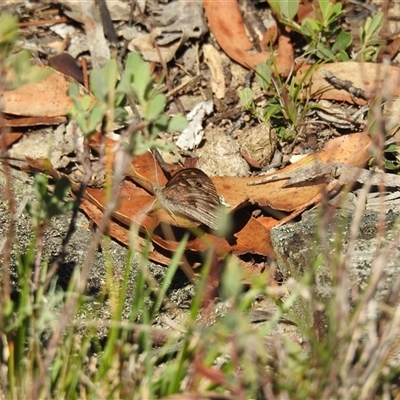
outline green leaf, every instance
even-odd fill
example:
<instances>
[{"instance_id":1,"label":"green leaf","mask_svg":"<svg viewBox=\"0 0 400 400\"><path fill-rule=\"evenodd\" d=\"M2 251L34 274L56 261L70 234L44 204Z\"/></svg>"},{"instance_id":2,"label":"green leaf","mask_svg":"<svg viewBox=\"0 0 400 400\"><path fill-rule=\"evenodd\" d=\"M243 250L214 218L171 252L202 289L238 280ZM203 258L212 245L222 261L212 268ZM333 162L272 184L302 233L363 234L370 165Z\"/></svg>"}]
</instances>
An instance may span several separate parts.
<instances>
[{"instance_id":1,"label":"green leaf","mask_svg":"<svg viewBox=\"0 0 400 400\"><path fill-rule=\"evenodd\" d=\"M389 170L395 170L399 167L392 162L391 161L385 160L384 165L385 163L385 168Z\"/></svg>"},{"instance_id":2,"label":"green leaf","mask_svg":"<svg viewBox=\"0 0 400 400\"><path fill-rule=\"evenodd\" d=\"M399 146L396 145L396 144L392 144L388 146L384 151L386 153L397 153L399 150Z\"/></svg>"},{"instance_id":3,"label":"green leaf","mask_svg":"<svg viewBox=\"0 0 400 400\"><path fill-rule=\"evenodd\" d=\"M115 87L118 80L118 73L119 75L118 69L118 65L117 60L113 59L110 59L106 64L103 69L103 75L108 84L108 89L113 88Z\"/></svg>"},{"instance_id":4,"label":"green leaf","mask_svg":"<svg viewBox=\"0 0 400 400\"><path fill-rule=\"evenodd\" d=\"M382 28L382 26L384 15L382 12L378 12L371 20L371 17L368 17L365 23L365 29L367 36L371 36L375 34L376 32Z\"/></svg>"},{"instance_id":5,"label":"green leaf","mask_svg":"<svg viewBox=\"0 0 400 400\"><path fill-rule=\"evenodd\" d=\"M154 96L154 98L149 101L144 116L146 120L151 121L155 120L161 114L162 114L165 108L166 102L166 98L163 94L159 93Z\"/></svg>"},{"instance_id":6,"label":"green leaf","mask_svg":"<svg viewBox=\"0 0 400 400\"><path fill-rule=\"evenodd\" d=\"M115 121L122 122L123 122L127 121L129 117L129 113L123 108L121 107L119 107L115 109L114 116Z\"/></svg>"},{"instance_id":7,"label":"green leaf","mask_svg":"<svg viewBox=\"0 0 400 400\"><path fill-rule=\"evenodd\" d=\"M340 18L343 14L342 4L341 3L337 3L334 5L332 4L330 12L330 14L332 15L328 16L328 23L331 24L335 22L337 22L338 18Z\"/></svg>"},{"instance_id":8,"label":"green leaf","mask_svg":"<svg viewBox=\"0 0 400 400\"><path fill-rule=\"evenodd\" d=\"M272 75L270 66L264 63L265 64L260 64L255 67L256 77L257 82L259 83L264 90L268 90L270 88L271 84L271 77Z\"/></svg>"},{"instance_id":9,"label":"green leaf","mask_svg":"<svg viewBox=\"0 0 400 400\"><path fill-rule=\"evenodd\" d=\"M68 93L69 97L73 98L71 99L78 98L79 94L79 87L77 83L75 82L71 82L69 86Z\"/></svg>"},{"instance_id":10,"label":"green leaf","mask_svg":"<svg viewBox=\"0 0 400 400\"><path fill-rule=\"evenodd\" d=\"M265 122L267 122L272 118L277 118L281 119L282 118L281 111L281 106L279 105L270 105L266 107L264 111L264 116Z\"/></svg>"},{"instance_id":11,"label":"green leaf","mask_svg":"<svg viewBox=\"0 0 400 400\"><path fill-rule=\"evenodd\" d=\"M366 33L364 27L360 26L359 29L359 35L361 43L364 43L366 39Z\"/></svg>"},{"instance_id":12,"label":"green leaf","mask_svg":"<svg viewBox=\"0 0 400 400\"><path fill-rule=\"evenodd\" d=\"M125 68L118 86L116 91L121 91L125 93L133 94L134 96L138 98L139 103L142 104L146 98L147 93L151 87L153 82L152 78L150 74L149 64L143 61L140 55L137 53L132 52L128 56L126 61Z\"/></svg>"},{"instance_id":13,"label":"green leaf","mask_svg":"<svg viewBox=\"0 0 400 400\"><path fill-rule=\"evenodd\" d=\"M268 3L274 12L278 15L279 19L281 19L282 15L280 5L280 1L278 0L267 0Z\"/></svg>"},{"instance_id":14,"label":"green leaf","mask_svg":"<svg viewBox=\"0 0 400 400\"><path fill-rule=\"evenodd\" d=\"M184 130L188 125L188 123L187 119L184 115L180 114L177 114L170 119L168 123L168 131L175 132L180 132Z\"/></svg>"},{"instance_id":15,"label":"green leaf","mask_svg":"<svg viewBox=\"0 0 400 400\"><path fill-rule=\"evenodd\" d=\"M70 118L78 118L78 116L87 113L87 112L90 107L92 102L92 98L88 95L85 95L81 98L78 97L79 91L78 85L74 83L70 85L69 95L73 101L73 105L68 109L67 113ZM74 91L78 89L78 94Z\"/></svg>"},{"instance_id":16,"label":"green leaf","mask_svg":"<svg viewBox=\"0 0 400 400\"><path fill-rule=\"evenodd\" d=\"M337 52L343 51L348 48L348 47L352 42L352 36L350 33L346 32L341 32L337 37L335 42L333 46L332 47L332 51L336 53Z\"/></svg>"},{"instance_id":17,"label":"green leaf","mask_svg":"<svg viewBox=\"0 0 400 400\"><path fill-rule=\"evenodd\" d=\"M335 54L327 47L320 43L316 46L317 48L317 56L320 58L330 59L334 59L335 58Z\"/></svg>"},{"instance_id":18,"label":"green leaf","mask_svg":"<svg viewBox=\"0 0 400 400\"><path fill-rule=\"evenodd\" d=\"M5 14L0 14L0 45L8 44L12 44L17 40L20 35L18 25L18 21L15 17L7 13L3 13Z\"/></svg>"},{"instance_id":19,"label":"green leaf","mask_svg":"<svg viewBox=\"0 0 400 400\"><path fill-rule=\"evenodd\" d=\"M319 0L318 2L322 13L323 19L326 20L330 15L331 7L332 9L332 4L330 0Z\"/></svg>"},{"instance_id":20,"label":"green leaf","mask_svg":"<svg viewBox=\"0 0 400 400\"><path fill-rule=\"evenodd\" d=\"M65 177L62 177L57 183L53 194L48 194L45 202L47 206L47 218L49 219L57 215L65 213L71 210L74 205L74 201L65 201L64 199L67 195L70 188L69 180Z\"/></svg>"},{"instance_id":21,"label":"green leaf","mask_svg":"<svg viewBox=\"0 0 400 400\"><path fill-rule=\"evenodd\" d=\"M368 45L371 46L377 47L378 46L382 46L386 43L384 41L377 37L374 37L368 40ZM377 50L376 47L375 50Z\"/></svg>"},{"instance_id":22,"label":"green leaf","mask_svg":"<svg viewBox=\"0 0 400 400\"><path fill-rule=\"evenodd\" d=\"M321 27L315 19L309 18L305 18L302 22L301 26L303 35L305 35L311 38L314 36L316 36L321 29Z\"/></svg>"},{"instance_id":23,"label":"green leaf","mask_svg":"<svg viewBox=\"0 0 400 400\"><path fill-rule=\"evenodd\" d=\"M48 181L47 177L40 173L36 174L34 179L33 186L36 193L37 199L42 200L45 196L47 192L47 185Z\"/></svg>"},{"instance_id":24,"label":"green leaf","mask_svg":"<svg viewBox=\"0 0 400 400\"><path fill-rule=\"evenodd\" d=\"M226 267L227 270L225 274L223 274L222 281L221 294L223 299L227 299L238 298L243 291L243 286L241 282L242 280L242 268L234 261L227 264Z\"/></svg>"},{"instance_id":25,"label":"green leaf","mask_svg":"<svg viewBox=\"0 0 400 400\"><path fill-rule=\"evenodd\" d=\"M350 60L350 58L348 54L344 51L341 51L337 54L337 58L341 61L346 62Z\"/></svg>"},{"instance_id":26,"label":"green leaf","mask_svg":"<svg viewBox=\"0 0 400 400\"><path fill-rule=\"evenodd\" d=\"M139 54L140 53L132 52L128 55L125 66L125 71L129 71L132 73L143 66L145 63Z\"/></svg>"},{"instance_id":27,"label":"green leaf","mask_svg":"<svg viewBox=\"0 0 400 400\"><path fill-rule=\"evenodd\" d=\"M82 108L83 111L85 111L89 110L90 106L92 102L92 97L91 99L90 95L84 95L80 100L80 104Z\"/></svg>"},{"instance_id":28,"label":"green leaf","mask_svg":"<svg viewBox=\"0 0 400 400\"><path fill-rule=\"evenodd\" d=\"M320 4L322 2L324 3L322 12L323 14L323 23L324 27L328 28L329 27L334 23L338 23L338 18L340 18L343 14L342 4L340 2L335 4L334 4L329 0L320 0Z\"/></svg>"},{"instance_id":29,"label":"green leaf","mask_svg":"<svg viewBox=\"0 0 400 400\"><path fill-rule=\"evenodd\" d=\"M53 195L59 200L62 200L68 194L70 187L70 182L68 178L64 177L62 177L56 184Z\"/></svg>"},{"instance_id":30,"label":"green leaf","mask_svg":"<svg viewBox=\"0 0 400 400\"><path fill-rule=\"evenodd\" d=\"M294 18L297 14L299 6L299 0L268 0L268 2L272 9L281 17L285 17L289 19L290 20Z\"/></svg>"},{"instance_id":31,"label":"green leaf","mask_svg":"<svg viewBox=\"0 0 400 400\"><path fill-rule=\"evenodd\" d=\"M100 69L98 68L93 69L90 75L90 84L91 90L95 97L99 100L103 102L107 102L109 92L114 89L118 79L118 65L116 60L113 59L108 61L104 67Z\"/></svg>"},{"instance_id":32,"label":"green leaf","mask_svg":"<svg viewBox=\"0 0 400 400\"><path fill-rule=\"evenodd\" d=\"M244 108L248 109L253 103L253 99L254 95L252 90L249 88L246 88L238 90L238 95L241 103Z\"/></svg>"},{"instance_id":33,"label":"green leaf","mask_svg":"<svg viewBox=\"0 0 400 400\"><path fill-rule=\"evenodd\" d=\"M104 79L105 77L104 71L100 69L96 68L94 69L93 69L90 75L90 85L91 91L97 99L103 102L105 102L107 97L108 90L108 86L106 80Z\"/></svg>"},{"instance_id":34,"label":"green leaf","mask_svg":"<svg viewBox=\"0 0 400 400\"><path fill-rule=\"evenodd\" d=\"M167 129L169 121L168 117L164 114L162 114L155 122L154 127L152 133L154 134L158 134L158 133Z\"/></svg>"},{"instance_id":35,"label":"green leaf","mask_svg":"<svg viewBox=\"0 0 400 400\"><path fill-rule=\"evenodd\" d=\"M116 107L124 107L126 103L126 93L118 92L116 89L115 98L115 103Z\"/></svg>"},{"instance_id":36,"label":"green leaf","mask_svg":"<svg viewBox=\"0 0 400 400\"><path fill-rule=\"evenodd\" d=\"M121 93L125 94L127 93L131 93L131 83L133 80L133 71L132 71L126 67L125 66L124 72L123 70L122 76L117 86L116 91L117 93Z\"/></svg>"},{"instance_id":37,"label":"green leaf","mask_svg":"<svg viewBox=\"0 0 400 400\"><path fill-rule=\"evenodd\" d=\"M152 87L153 81L150 74L150 69L149 64L145 63L141 63L134 72L132 85L135 92L138 97L140 103L142 103L149 98L149 91Z\"/></svg>"},{"instance_id":38,"label":"green leaf","mask_svg":"<svg viewBox=\"0 0 400 400\"><path fill-rule=\"evenodd\" d=\"M105 107L103 106L96 106L91 110L87 126L86 131L83 132L87 135L91 135L102 122L104 117L105 111Z\"/></svg>"}]
</instances>

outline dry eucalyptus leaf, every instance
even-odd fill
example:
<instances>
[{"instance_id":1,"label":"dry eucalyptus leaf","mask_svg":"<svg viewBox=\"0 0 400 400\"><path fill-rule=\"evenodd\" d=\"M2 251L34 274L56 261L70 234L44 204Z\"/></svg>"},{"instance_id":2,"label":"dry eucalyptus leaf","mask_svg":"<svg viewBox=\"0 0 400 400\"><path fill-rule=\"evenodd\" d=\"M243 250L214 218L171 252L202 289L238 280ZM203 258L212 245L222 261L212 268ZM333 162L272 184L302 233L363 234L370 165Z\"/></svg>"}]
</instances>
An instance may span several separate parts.
<instances>
[{"instance_id":1,"label":"dry eucalyptus leaf","mask_svg":"<svg viewBox=\"0 0 400 400\"><path fill-rule=\"evenodd\" d=\"M83 23L83 20L81 11L80 6L80 2L78 2L74 0L58 0L58 4L59 4L65 7L63 7L63 12L71 19L80 23Z\"/></svg>"},{"instance_id":2,"label":"dry eucalyptus leaf","mask_svg":"<svg viewBox=\"0 0 400 400\"><path fill-rule=\"evenodd\" d=\"M130 42L128 46L129 50L134 51L138 51L146 61L160 62L158 51L155 46L156 42L165 61L168 62L172 60L176 52L188 39L201 37L208 29L205 20L201 1L198 0L189 2L181 1L172 2L164 6L161 14L159 18L150 21L152 25L157 27L147 34L137 35Z\"/></svg>"},{"instance_id":3,"label":"dry eucalyptus leaf","mask_svg":"<svg viewBox=\"0 0 400 400\"><path fill-rule=\"evenodd\" d=\"M223 196L225 200L234 209L246 201L253 203L257 203L262 206L267 205L275 209L289 212L300 209L321 194L321 191L325 190L327 184L325 180L321 179L322 183L318 183L311 182L305 185L282 188L285 180L273 181L263 185L253 186L248 185L260 180L260 177L237 178L217 177L212 178L219 194ZM353 134L332 139L326 143L324 149L317 153L307 156L307 158L317 158L324 163L345 163L349 165L357 167L364 166L370 157L370 151L371 139L366 131ZM279 171L279 174L285 174L298 168L299 164L303 164L308 160L302 159L298 163L290 165Z\"/></svg>"},{"instance_id":4,"label":"dry eucalyptus leaf","mask_svg":"<svg viewBox=\"0 0 400 400\"><path fill-rule=\"evenodd\" d=\"M369 100L378 95L383 95L389 98L400 95L400 68L398 67L381 64L364 62L339 62L325 64L321 67L315 69L311 75L306 77L309 69L315 66L306 65L302 66L296 74L296 83L301 84L305 87L309 85L308 89L301 92L300 96L307 98L330 99L363 105L367 103L366 99L352 96L348 91L341 88L337 88L327 80L327 71L336 78L345 81L350 80L353 88L364 92Z\"/></svg>"},{"instance_id":5,"label":"dry eucalyptus leaf","mask_svg":"<svg viewBox=\"0 0 400 400\"><path fill-rule=\"evenodd\" d=\"M254 52L253 44L248 37L243 22L243 18L236 0L226 0L222 1L208 0L203 0L204 7L209 26L219 45L228 56L246 68L254 68L257 64L264 63L266 59L270 58L270 51ZM293 47L288 36L282 33L278 40L278 53L274 56L276 66L279 73L287 76L290 72L293 66ZM270 37L268 31L267 36ZM265 43L269 43L268 39Z\"/></svg>"},{"instance_id":6,"label":"dry eucalyptus leaf","mask_svg":"<svg viewBox=\"0 0 400 400\"><path fill-rule=\"evenodd\" d=\"M131 10L131 6L128 2L121 0L106 0L108 10L109 10L112 21L128 21L130 17ZM83 23L83 18L80 5L82 2L74 0L58 0L57 3L61 4L66 6L64 10L65 15L77 22ZM139 0L135 1L135 5L137 4L143 12L146 4L146 0Z\"/></svg>"},{"instance_id":7,"label":"dry eucalyptus leaf","mask_svg":"<svg viewBox=\"0 0 400 400\"><path fill-rule=\"evenodd\" d=\"M84 33L74 27L70 25L64 24L56 24L48 28L52 31L58 35L65 40L68 38L69 44L68 48L68 52L72 57L76 59L80 54L89 50L89 46L88 42L87 37Z\"/></svg>"},{"instance_id":8,"label":"dry eucalyptus leaf","mask_svg":"<svg viewBox=\"0 0 400 400\"><path fill-rule=\"evenodd\" d=\"M204 60L209 68L211 73L211 78L210 82L212 91L217 99L222 99L225 95L225 80L221 57L219 52L210 44L206 44L203 46Z\"/></svg>"},{"instance_id":9,"label":"dry eucalyptus leaf","mask_svg":"<svg viewBox=\"0 0 400 400\"><path fill-rule=\"evenodd\" d=\"M77 29L73 26L65 23L60 23L50 26L49 29L50 30L58 35L63 39L64 39L69 36L70 40L71 40L73 36L77 33Z\"/></svg>"},{"instance_id":10,"label":"dry eucalyptus leaf","mask_svg":"<svg viewBox=\"0 0 400 400\"><path fill-rule=\"evenodd\" d=\"M67 130L65 125L61 124L54 130L47 128L30 134L24 135L20 141L12 146L9 151L10 157L17 159L24 159L28 157L32 160L45 159L49 159L53 167L57 169L67 167L71 162L70 154L74 153L79 145L77 145L77 141L81 142L80 148L83 146L83 138L79 139L69 123Z\"/></svg>"},{"instance_id":11,"label":"dry eucalyptus leaf","mask_svg":"<svg viewBox=\"0 0 400 400\"><path fill-rule=\"evenodd\" d=\"M105 37L103 27L99 10L94 0L87 0L80 2L82 16L91 56L92 66L95 68L102 68L110 58L110 51L108 43Z\"/></svg>"},{"instance_id":12,"label":"dry eucalyptus leaf","mask_svg":"<svg viewBox=\"0 0 400 400\"><path fill-rule=\"evenodd\" d=\"M178 39L183 42L191 38L198 38L208 31L208 28L205 19L201 0L187 2L185 1L177 1L167 4L164 8L158 22L162 27L162 33L157 36L157 43L161 45L166 45Z\"/></svg>"},{"instance_id":13,"label":"dry eucalyptus leaf","mask_svg":"<svg viewBox=\"0 0 400 400\"><path fill-rule=\"evenodd\" d=\"M114 21L129 21L130 15L132 11L131 2L127 2L122 0L106 0L107 6L110 13L111 19ZM135 8L139 7L142 12L144 12L146 4L146 0L138 0L134 2Z\"/></svg>"},{"instance_id":14,"label":"dry eucalyptus leaf","mask_svg":"<svg viewBox=\"0 0 400 400\"><path fill-rule=\"evenodd\" d=\"M135 51L141 54L144 60L154 62L160 62L160 53L165 62L171 61L174 57L181 44L181 41L174 42L169 46L158 46L157 50L155 43L155 39L161 31L161 28L156 28L149 34L140 34L130 41L127 48L131 51Z\"/></svg>"},{"instance_id":15,"label":"dry eucalyptus leaf","mask_svg":"<svg viewBox=\"0 0 400 400\"><path fill-rule=\"evenodd\" d=\"M118 35L129 42L139 35L141 34L139 28L135 26L126 26L124 25L117 30Z\"/></svg>"},{"instance_id":16,"label":"dry eucalyptus leaf","mask_svg":"<svg viewBox=\"0 0 400 400\"><path fill-rule=\"evenodd\" d=\"M71 33L71 26L64 29L53 27L53 30L57 32L61 37L65 38L66 32L71 39L71 44L68 50L69 54L75 58L83 52L89 49L92 59L92 63L95 68L101 68L110 58L110 53L108 43L105 37L99 9L94 0L87 0L79 2L72 0L60 0L57 2L65 6L64 13L72 19L84 24L86 35L83 35L76 30ZM130 14L127 10L127 16Z\"/></svg>"},{"instance_id":17,"label":"dry eucalyptus leaf","mask_svg":"<svg viewBox=\"0 0 400 400\"><path fill-rule=\"evenodd\" d=\"M36 117L52 117L65 115L68 108L73 104L67 93L72 79L49 68L51 74L38 82L23 85L14 90L4 92L3 96L4 106L4 112L8 114Z\"/></svg>"},{"instance_id":18,"label":"dry eucalyptus leaf","mask_svg":"<svg viewBox=\"0 0 400 400\"><path fill-rule=\"evenodd\" d=\"M20 141L16 143L9 149L8 154L12 159L24 160L27 156L34 160L37 159L48 159L50 154L52 153L51 148L52 137L50 128L46 128L39 131L34 132L26 134L23 137Z\"/></svg>"},{"instance_id":19,"label":"dry eucalyptus leaf","mask_svg":"<svg viewBox=\"0 0 400 400\"><path fill-rule=\"evenodd\" d=\"M65 52L48 58L48 65L60 72L74 79L81 84L85 83L84 82L82 69L78 65L75 59L68 53Z\"/></svg>"}]
</instances>

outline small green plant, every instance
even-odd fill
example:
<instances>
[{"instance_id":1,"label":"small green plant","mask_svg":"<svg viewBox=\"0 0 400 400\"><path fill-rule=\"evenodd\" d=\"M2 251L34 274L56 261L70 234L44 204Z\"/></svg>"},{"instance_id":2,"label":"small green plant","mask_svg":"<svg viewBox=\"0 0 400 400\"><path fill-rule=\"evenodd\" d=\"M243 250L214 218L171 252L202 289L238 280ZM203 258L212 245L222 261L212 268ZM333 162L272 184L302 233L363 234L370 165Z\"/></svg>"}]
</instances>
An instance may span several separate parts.
<instances>
[{"instance_id":1,"label":"small green plant","mask_svg":"<svg viewBox=\"0 0 400 400\"><path fill-rule=\"evenodd\" d=\"M277 131L278 136L285 141L290 141L298 134L307 113L315 108L319 108L318 105L309 103L307 100L302 100L300 95L304 88L303 84L316 68L317 64L310 68L304 75L301 82L297 82L295 77L291 76L284 82L276 70L276 65L272 62L272 67L267 64L258 65L255 70L257 81L265 92L265 96L267 99L267 105L261 110L257 108L254 99L254 92L249 88L241 89L238 93L242 104L245 109L252 113L253 117L263 122L269 122ZM275 71L274 78L272 72L275 67Z\"/></svg>"},{"instance_id":2,"label":"small green plant","mask_svg":"<svg viewBox=\"0 0 400 400\"><path fill-rule=\"evenodd\" d=\"M279 137L284 140L292 140L299 132L306 115L311 109L319 108L318 104L311 103L299 94L306 88L303 84L312 74L316 68L326 61L346 61L350 60L349 52L353 39L350 33L341 31L340 20L345 13L340 2L334 4L329 0L318 0L318 4L314 8L315 18L307 17L299 24L293 20L298 11L299 0L267 0L281 21L285 24L303 36L307 43L303 57L311 55L322 60L313 65L305 74L300 82L290 75L284 82L278 72L273 58L267 64L256 66L257 79L269 98L266 106L261 110L255 106L253 90L246 88L239 91L239 97L244 108L252 113L254 117L260 121L269 121L277 132ZM383 20L383 13L378 13L372 18L368 18L365 23L360 29L361 49L357 54L353 54L353 58L372 61L376 60L380 50L381 42L377 36L382 26Z\"/></svg>"},{"instance_id":3,"label":"small green plant","mask_svg":"<svg viewBox=\"0 0 400 400\"><path fill-rule=\"evenodd\" d=\"M400 150L399 146L394 138L391 138L386 141L385 146L383 153L383 164L384 168L395 173L400 174ZM370 162L372 163L375 161L375 157L373 157Z\"/></svg>"},{"instance_id":4,"label":"small green plant","mask_svg":"<svg viewBox=\"0 0 400 400\"><path fill-rule=\"evenodd\" d=\"M386 159L385 162L385 168L389 170L395 171L399 171L400 167L400 153L399 146L395 143L391 143L384 150L385 154L390 154L394 157L393 158L392 160Z\"/></svg>"},{"instance_id":5,"label":"small green plant","mask_svg":"<svg viewBox=\"0 0 400 400\"><path fill-rule=\"evenodd\" d=\"M48 75L49 71L44 71L37 66L34 66L30 64L31 55L28 51L19 49L17 48L16 43L19 37L18 22L16 18L7 13L2 13L0 17L0 81L3 88L9 90L14 89L28 82L34 82L42 79Z\"/></svg>"},{"instance_id":6,"label":"small green plant","mask_svg":"<svg viewBox=\"0 0 400 400\"><path fill-rule=\"evenodd\" d=\"M361 45L360 50L352 56L357 60L365 62L368 61L375 62L384 44L383 40L379 38L379 34L383 26L384 16L383 12L379 12L372 17L367 18L364 25L359 27L359 33Z\"/></svg>"},{"instance_id":7,"label":"small green plant","mask_svg":"<svg viewBox=\"0 0 400 400\"><path fill-rule=\"evenodd\" d=\"M379 167L400 175L400 150L398 142L396 139L399 128L397 113L397 103L396 99L387 99L383 96L377 96L372 102L368 114L368 132L372 138L381 137L385 137L384 145L380 148L376 148L372 151L369 163L370 166L378 165Z\"/></svg>"},{"instance_id":8,"label":"small green plant","mask_svg":"<svg viewBox=\"0 0 400 400\"><path fill-rule=\"evenodd\" d=\"M345 14L342 3L338 2L334 3L329 0L318 0L317 6L312 5L314 11L315 17L307 17L299 24L293 20L298 11L299 5L299 0L268 0L268 2L277 15L281 23L285 24L303 37L307 44L303 56L312 55L322 60L329 61L348 61L352 59L359 61L368 61L375 62L384 43L378 36L382 28L385 15L381 12L376 13L373 17L368 17L365 22L359 29L359 35L361 46L359 50L349 55L349 52L354 39L350 33L342 30L341 24L341 20Z\"/></svg>"},{"instance_id":9,"label":"small green plant","mask_svg":"<svg viewBox=\"0 0 400 400\"><path fill-rule=\"evenodd\" d=\"M42 174L36 174L33 185L38 203L29 202L27 205L27 210L32 219L35 229L49 222L51 218L71 211L74 205L74 201L65 199L69 192L70 188L70 183L68 179L64 177L57 181L53 193L49 192L48 185L48 177Z\"/></svg>"},{"instance_id":10,"label":"small green plant","mask_svg":"<svg viewBox=\"0 0 400 400\"><path fill-rule=\"evenodd\" d=\"M278 16L280 22L288 26L295 31L302 35L307 43L303 57L313 55L323 60L340 61L347 61L349 58L347 51L352 42L352 37L350 33L341 31L340 22L345 13L340 2L334 4L329 0L318 0L318 6L312 5L315 14L315 18L307 17L299 24L292 20L297 13L299 5L299 0L268 0L268 2Z\"/></svg>"},{"instance_id":11,"label":"small green plant","mask_svg":"<svg viewBox=\"0 0 400 400\"><path fill-rule=\"evenodd\" d=\"M159 90L154 78L150 73L149 63L143 61L139 54L131 52L127 58L124 70L119 79L118 65L116 60L111 60L101 69L94 69L90 76L90 88L94 98L88 94L81 95L79 86L74 83L70 86L69 94L73 101L73 106L70 110L69 115L77 124L87 138L99 129L106 133L113 131L114 123L129 125L134 124L133 134L129 136L130 146L134 156L145 153L150 148L157 147L156 140L161 131L181 131L186 127L187 121L185 117L179 114L169 118L164 112L166 104L166 97ZM140 111L141 116L138 120L128 114L124 107L130 99L134 101Z\"/></svg>"},{"instance_id":12,"label":"small green plant","mask_svg":"<svg viewBox=\"0 0 400 400\"><path fill-rule=\"evenodd\" d=\"M50 331L55 328L56 319L54 315L57 308L61 306L64 300L64 293L55 290L56 280L51 281L49 288L45 284L49 263L43 261L40 257L43 250L43 238L44 230L51 218L70 211L74 205L74 201L66 201L65 197L69 190L69 181L65 178L58 181L52 194L48 189L48 178L41 174L37 174L33 186L38 201L27 203L27 209L34 227L31 240L26 250L22 254L16 246L16 254L15 273L18 278L17 285L14 289L14 296L18 295L18 302L10 299L6 304L3 296L5 289L11 293L11 287L2 287L1 306L2 345L8 349L9 354L3 361L7 367L7 377L2 383L8 381L9 398L19 398L21 391L25 390L24 386L28 365L42 359L39 349L41 348L41 339ZM28 362L27 358L30 351L32 359Z\"/></svg>"}]
</instances>

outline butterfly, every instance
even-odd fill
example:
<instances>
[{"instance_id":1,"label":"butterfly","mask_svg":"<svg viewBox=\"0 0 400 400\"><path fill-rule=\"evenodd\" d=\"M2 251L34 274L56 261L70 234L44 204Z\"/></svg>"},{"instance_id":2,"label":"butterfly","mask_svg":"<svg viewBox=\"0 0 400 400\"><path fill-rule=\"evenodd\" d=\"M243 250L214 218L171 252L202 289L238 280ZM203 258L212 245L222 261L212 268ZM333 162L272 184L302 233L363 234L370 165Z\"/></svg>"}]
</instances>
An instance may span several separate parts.
<instances>
[{"instance_id":1,"label":"butterfly","mask_svg":"<svg viewBox=\"0 0 400 400\"><path fill-rule=\"evenodd\" d=\"M209 227L216 230L219 229L219 222L216 211L217 207L221 204L220 199L214 184L210 178L201 170L197 168L187 168L179 171L169 180L164 188L155 187L154 191L158 199L162 206L172 213L179 213L192 220L200 222Z\"/></svg>"}]
</instances>

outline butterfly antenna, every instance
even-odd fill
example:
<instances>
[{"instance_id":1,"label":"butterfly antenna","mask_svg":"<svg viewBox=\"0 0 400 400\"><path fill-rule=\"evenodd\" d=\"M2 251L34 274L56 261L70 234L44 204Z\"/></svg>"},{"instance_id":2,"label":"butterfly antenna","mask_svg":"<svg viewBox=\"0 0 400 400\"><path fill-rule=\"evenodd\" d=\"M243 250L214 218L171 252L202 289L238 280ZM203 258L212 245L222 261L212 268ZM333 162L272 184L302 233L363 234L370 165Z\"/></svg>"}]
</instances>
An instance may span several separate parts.
<instances>
[{"instance_id":1,"label":"butterfly antenna","mask_svg":"<svg viewBox=\"0 0 400 400\"><path fill-rule=\"evenodd\" d=\"M161 154L158 149L154 148L153 147L152 152L153 156L155 161L157 161L162 170L165 172L169 180L171 177L171 171L167 164L165 162ZM157 174L157 170L156 168L156 172Z\"/></svg>"}]
</instances>

